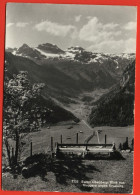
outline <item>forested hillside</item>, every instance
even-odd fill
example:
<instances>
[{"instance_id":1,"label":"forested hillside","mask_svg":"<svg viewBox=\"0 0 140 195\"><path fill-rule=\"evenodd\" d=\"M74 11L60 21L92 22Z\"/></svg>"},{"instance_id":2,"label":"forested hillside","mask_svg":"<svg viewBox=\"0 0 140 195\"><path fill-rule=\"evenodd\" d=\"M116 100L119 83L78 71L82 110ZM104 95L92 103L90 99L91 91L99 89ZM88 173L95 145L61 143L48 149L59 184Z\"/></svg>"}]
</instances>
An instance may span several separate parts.
<instances>
[{"instance_id":1,"label":"forested hillside","mask_svg":"<svg viewBox=\"0 0 140 195\"><path fill-rule=\"evenodd\" d=\"M128 65L125 70L119 84L115 87L107 94L100 99L96 104L94 104L92 111L88 119L89 123L93 126L101 125L120 126L133 125L134 123L134 96L135 76L135 60L133 63Z\"/></svg>"}]
</instances>

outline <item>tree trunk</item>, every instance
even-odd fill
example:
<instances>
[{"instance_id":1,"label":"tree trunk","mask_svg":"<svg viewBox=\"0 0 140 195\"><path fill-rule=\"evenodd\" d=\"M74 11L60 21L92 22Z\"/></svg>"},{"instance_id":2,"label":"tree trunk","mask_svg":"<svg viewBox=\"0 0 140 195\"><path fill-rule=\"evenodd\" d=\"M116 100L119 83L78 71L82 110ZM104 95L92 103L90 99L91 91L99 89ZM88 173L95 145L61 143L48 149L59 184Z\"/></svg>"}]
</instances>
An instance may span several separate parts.
<instances>
[{"instance_id":1,"label":"tree trunk","mask_svg":"<svg viewBox=\"0 0 140 195\"><path fill-rule=\"evenodd\" d=\"M15 133L16 133L16 142L15 155L14 164L17 165L18 165L18 161L19 149L19 133L17 129Z\"/></svg>"},{"instance_id":2,"label":"tree trunk","mask_svg":"<svg viewBox=\"0 0 140 195\"><path fill-rule=\"evenodd\" d=\"M5 139L5 144L7 152L8 160L9 165L11 168L11 162L10 151L8 141L9 140Z\"/></svg>"}]
</instances>

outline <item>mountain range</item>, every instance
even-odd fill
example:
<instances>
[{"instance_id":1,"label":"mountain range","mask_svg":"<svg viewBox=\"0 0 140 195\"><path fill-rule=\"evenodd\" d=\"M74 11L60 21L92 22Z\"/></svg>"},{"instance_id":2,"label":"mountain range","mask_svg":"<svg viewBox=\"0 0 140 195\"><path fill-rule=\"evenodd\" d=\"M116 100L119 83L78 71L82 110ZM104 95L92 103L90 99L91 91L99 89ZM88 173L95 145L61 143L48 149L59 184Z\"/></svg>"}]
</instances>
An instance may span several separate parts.
<instances>
[{"instance_id":1,"label":"mountain range","mask_svg":"<svg viewBox=\"0 0 140 195\"><path fill-rule=\"evenodd\" d=\"M79 105L84 102L83 100L87 99L86 93L90 94L93 92L97 91L96 98L92 96L88 97L89 100L95 99L99 100L113 88L121 82L123 83L122 77L127 68L135 59L135 54L111 54L95 53L87 51L83 48L78 46L69 48L64 51L56 45L48 43L44 43L46 44L41 44L36 47L30 47L26 44L24 44L19 48L6 48L5 59L9 62L9 66L8 71L9 75L16 74L21 70L25 70L28 71L30 79L32 83L37 82L46 83L43 93L43 97L51 99L57 104L62 107L66 109L71 110L71 105ZM103 89L104 92L99 94L97 90ZM91 121L93 110L88 121ZM90 101L92 107L96 101L91 102Z\"/></svg>"},{"instance_id":2,"label":"mountain range","mask_svg":"<svg viewBox=\"0 0 140 195\"><path fill-rule=\"evenodd\" d=\"M132 62L135 57L135 54L133 53L128 54L124 53L120 54L111 54L95 53L88 51L87 51L83 48L79 46L71 47L65 50L65 51L61 49L56 45L50 43L46 43L44 44L40 44L36 47L31 47L26 44L23 44L21 47L17 48L6 48L7 53L8 52L11 52L13 55L20 56L32 59L32 60L36 60L37 63L40 64L44 63L45 59L47 61L48 59L57 60L66 60L77 61L83 63L89 63L87 64L94 63L99 63L101 64L105 62L105 61L114 62L115 64L115 68L118 69L125 68L121 66L123 60L123 63L127 64L131 59Z\"/></svg>"}]
</instances>

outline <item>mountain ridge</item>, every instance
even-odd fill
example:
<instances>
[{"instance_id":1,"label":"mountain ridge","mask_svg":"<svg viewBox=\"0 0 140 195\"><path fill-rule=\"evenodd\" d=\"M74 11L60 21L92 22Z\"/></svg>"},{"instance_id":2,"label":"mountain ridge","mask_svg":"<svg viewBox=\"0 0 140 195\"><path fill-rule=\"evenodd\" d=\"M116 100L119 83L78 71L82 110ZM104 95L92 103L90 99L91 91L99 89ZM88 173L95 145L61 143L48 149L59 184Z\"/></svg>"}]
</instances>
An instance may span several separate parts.
<instances>
[{"instance_id":1,"label":"mountain ridge","mask_svg":"<svg viewBox=\"0 0 140 195\"><path fill-rule=\"evenodd\" d=\"M7 48L6 51L10 52L15 55L20 56L26 57L31 59L35 58L41 60L41 58L44 60L49 58L68 59L74 61L78 61L86 63L102 63L106 60L111 60L115 62L116 62L116 68L119 68L117 60L119 60L119 61L124 59L125 61L129 60L133 61L135 57L135 55L134 53L126 54L128 53L116 54L106 54L88 51L87 51L83 48L79 46L71 47L65 50L60 49L58 46L50 43L43 43L45 44L40 44L36 47L30 47L26 44L23 44L21 47L17 48Z\"/></svg>"}]
</instances>

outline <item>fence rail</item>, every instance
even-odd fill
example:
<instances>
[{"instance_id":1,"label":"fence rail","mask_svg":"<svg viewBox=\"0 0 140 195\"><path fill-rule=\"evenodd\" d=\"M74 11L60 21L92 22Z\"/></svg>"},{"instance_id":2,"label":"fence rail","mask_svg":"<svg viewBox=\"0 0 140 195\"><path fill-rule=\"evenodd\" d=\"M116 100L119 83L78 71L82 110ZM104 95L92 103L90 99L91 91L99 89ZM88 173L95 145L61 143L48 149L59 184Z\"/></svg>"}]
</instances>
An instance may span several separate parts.
<instances>
[{"instance_id":1,"label":"fence rail","mask_svg":"<svg viewBox=\"0 0 140 195\"><path fill-rule=\"evenodd\" d=\"M108 146L112 146L114 144L61 144L57 143L58 148L59 147L70 146L104 146L104 147Z\"/></svg>"},{"instance_id":2,"label":"fence rail","mask_svg":"<svg viewBox=\"0 0 140 195\"><path fill-rule=\"evenodd\" d=\"M49 147L49 150L47 150L51 153L53 153L60 148L73 147L86 147L86 149L89 147L96 147L101 146L107 149L109 149L106 147L113 147L113 144L109 144L105 143L107 142L107 135L105 135L105 140L104 144L98 144L82 143L78 143L78 132L76 135L76 143L62 143L62 136L61 134L60 141L61 143L55 142L54 143L54 139L52 136L50 142L50 146L46 146L47 148ZM127 139L126 140L124 143L120 143L119 148L121 150L131 149L134 150L134 137L129 145L128 141L128 137L123 137ZM32 156L36 153L37 153L35 148L34 150L34 146L33 142L30 142L29 145L29 147L25 149L29 149L27 151L25 150L27 154L26 153L26 157L31 156ZM15 148L13 147L9 147L10 157L11 158L15 156ZM37 146L36 142L35 143Z\"/></svg>"}]
</instances>

